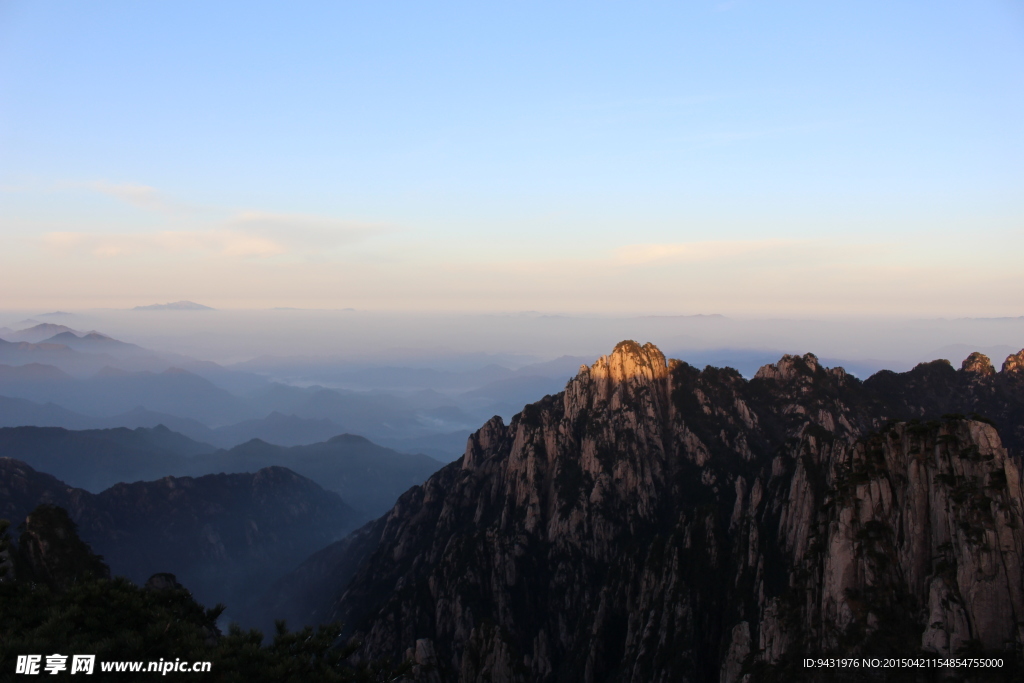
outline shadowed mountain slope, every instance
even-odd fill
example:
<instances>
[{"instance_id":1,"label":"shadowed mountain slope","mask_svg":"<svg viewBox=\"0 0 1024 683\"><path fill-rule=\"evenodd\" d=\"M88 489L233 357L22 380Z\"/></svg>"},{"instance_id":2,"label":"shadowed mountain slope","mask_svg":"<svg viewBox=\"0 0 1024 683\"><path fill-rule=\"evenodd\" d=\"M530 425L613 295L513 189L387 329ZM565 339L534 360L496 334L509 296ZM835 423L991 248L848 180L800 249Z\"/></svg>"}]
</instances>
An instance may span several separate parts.
<instances>
[{"instance_id":1,"label":"shadowed mountain slope","mask_svg":"<svg viewBox=\"0 0 1024 683\"><path fill-rule=\"evenodd\" d=\"M150 429L140 428L132 430L125 428L74 431L53 427L20 427L0 429L0 456L18 459L37 469L54 475L76 486L96 493L117 483L192 473L191 456L215 451L212 446L191 440L162 426Z\"/></svg>"},{"instance_id":2,"label":"shadowed mountain slope","mask_svg":"<svg viewBox=\"0 0 1024 683\"><path fill-rule=\"evenodd\" d=\"M41 502L65 508L78 526L79 536L106 560L114 574L124 575L140 585L155 572L172 572L202 601L211 604L226 602L235 615L244 608L252 596L260 594L272 581L294 567L304 557L340 538L354 527L359 517L339 496L284 468L270 467L251 474L222 474L199 477L168 477L155 481L118 484L96 495L74 488L17 460L0 457L0 516L17 524Z\"/></svg>"},{"instance_id":3,"label":"shadowed mountain slope","mask_svg":"<svg viewBox=\"0 0 1024 683\"><path fill-rule=\"evenodd\" d=\"M159 425L153 428L124 428L73 431L52 427L0 428L0 457L15 458L75 486L98 492L118 483L155 479L168 476L197 476L220 473L253 473L266 467L283 466L298 472L339 495L353 506L364 520L385 513L403 492L423 481L441 467L441 463L426 456L401 453L377 445L359 436L340 435L321 443L292 447L282 447L254 439L228 450L217 450Z\"/></svg>"},{"instance_id":4,"label":"shadowed mountain slope","mask_svg":"<svg viewBox=\"0 0 1024 683\"><path fill-rule=\"evenodd\" d=\"M898 656L996 652L1018 666L1024 605L1024 500L1018 468L1024 389L1024 352L1010 358L998 374L985 359L971 356L958 372L942 362L860 381L838 368L824 369L813 355L786 356L748 381L731 369L697 368L665 358L654 346L624 342L571 380L564 391L528 406L507 425L496 417L472 436L464 456L401 497L391 512L360 532L364 557L350 582L351 554L331 565L329 548L298 570L323 585L323 597L340 596L329 616L349 623L368 656L411 656L435 669L420 680L469 681L736 681L749 672L755 680L837 680L802 667L801 657L834 654ZM977 411L995 418L998 428L981 419L952 413Z\"/></svg>"},{"instance_id":5,"label":"shadowed mountain slope","mask_svg":"<svg viewBox=\"0 0 1024 683\"><path fill-rule=\"evenodd\" d=\"M334 437L323 443L286 448L266 443L256 439L226 451L221 451L195 459L194 467L207 471L251 471L271 465L283 465L318 482L321 486L337 493L369 519L386 512L399 496L411 487L421 483L441 467L441 463L426 456L401 453L377 445L360 436L345 434Z\"/></svg>"}]
</instances>

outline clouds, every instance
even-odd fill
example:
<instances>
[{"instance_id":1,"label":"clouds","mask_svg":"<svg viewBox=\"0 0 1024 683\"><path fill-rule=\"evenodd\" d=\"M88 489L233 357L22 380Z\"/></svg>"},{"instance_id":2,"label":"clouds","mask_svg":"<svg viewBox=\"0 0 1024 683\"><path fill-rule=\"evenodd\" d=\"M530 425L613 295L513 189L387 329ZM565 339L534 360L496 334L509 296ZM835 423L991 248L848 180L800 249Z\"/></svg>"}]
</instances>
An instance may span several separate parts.
<instances>
[{"instance_id":1,"label":"clouds","mask_svg":"<svg viewBox=\"0 0 1024 683\"><path fill-rule=\"evenodd\" d=\"M633 266L666 262L681 262L726 260L745 255L768 252L775 252L792 247L797 243L790 240L726 240L722 241L699 241L679 243L647 244L632 244L614 249L613 261L622 265Z\"/></svg>"},{"instance_id":2,"label":"clouds","mask_svg":"<svg viewBox=\"0 0 1024 683\"><path fill-rule=\"evenodd\" d=\"M106 181L98 181L87 184L88 189L113 197L138 208L165 213L173 211L177 206L170 201L155 188L150 186L132 183L113 183Z\"/></svg>"},{"instance_id":3,"label":"clouds","mask_svg":"<svg viewBox=\"0 0 1024 683\"><path fill-rule=\"evenodd\" d=\"M733 240L625 244L585 254L545 250L535 243L532 257L492 250L486 258L476 258L471 240L464 250L453 249L451 242L407 244L388 259L366 257L388 249L388 244L369 243L351 250L352 240L364 239L359 226L327 238L317 230L335 222L318 218L305 233L302 220L278 214L243 217L240 213L226 222L233 226L201 231L164 231L139 234L52 232L45 237L46 248L67 258L18 261L0 253L0 290L12 296L31 281L31 291L18 296L46 297L50 307L81 305L136 305L139 300L193 299L221 308L297 307L467 311L526 310L645 314L714 312L735 315L836 315L841 314L1018 315L1020 268L1012 259L973 259L973 246L958 241L955 258L942 249L923 255L921 243L858 243L836 240ZM336 257L314 258L302 255L326 253L324 239L334 240ZM291 228L299 237L283 234Z\"/></svg>"},{"instance_id":4,"label":"clouds","mask_svg":"<svg viewBox=\"0 0 1024 683\"><path fill-rule=\"evenodd\" d=\"M151 254L247 258L266 258L282 256L302 257L326 254L340 247L353 244L384 230L374 226L348 223L323 217L270 214L257 212L244 212L218 225L199 230L189 229L123 233L105 232L58 231L45 233L41 239L42 245L51 251L105 258L126 257Z\"/></svg>"},{"instance_id":5,"label":"clouds","mask_svg":"<svg viewBox=\"0 0 1024 683\"><path fill-rule=\"evenodd\" d=\"M405 229L383 222L352 221L325 214L271 211L259 208L224 209L183 203L151 186L132 183L80 183L63 187L57 205L68 218L37 223L0 256L0 282L9 293L31 281L33 297L42 286L54 295L128 306L127 295L155 300L194 299L220 307L290 306L425 310L530 310L788 314L925 311L945 314L975 312L981 301L991 314L1013 314L1019 298L1019 234L1008 235L995 254L983 240L965 242L958 231L930 232L912 240L872 232L852 239L821 230L793 230L770 237L764 230L740 232L693 215L670 230L651 230L635 217L622 220L617 230L596 230L590 242L563 240L557 232L514 228L515 219L506 220L500 242L495 224L482 223L476 232L451 230L442 222L423 221ZM130 210L112 211L108 197Z\"/></svg>"},{"instance_id":6,"label":"clouds","mask_svg":"<svg viewBox=\"0 0 1024 683\"><path fill-rule=\"evenodd\" d=\"M121 231L83 230L53 230L43 234L38 242L47 250L55 253L110 259L145 255L164 256L187 256L256 259L283 257L305 258L321 256L390 230L389 226L340 220L329 216L281 213L256 210L241 210L215 220L198 220L197 215L224 214L222 210L190 207L175 201L153 187L141 184L98 181L83 185L90 190L114 198L126 204L160 216L161 229L140 227Z\"/></svg>"},{"instance_id":7,"label":"clouds","mask_svg":"<svg viewBox=\"0 0 1024 683\"><path fill-rule=\"evenodd\" d=\"M51 232L43 236L42 243L48 248L55 251L90 255L103 258L130 257L145 254L191 254L238 257L267 257L287 253L287 247L271 239L242 232L221 229L204 231L163 231L145 234L133 234L66 232Z\"/></svg>"},{"instance_id":8,"label":"clouds","mask_svg":"<svg viewBox=\"0 0 1024 683\"><path fill-rule=\"evenodd\" d=\"M369 237L391 231L392 227L381 224L374 224L340 220L329 217L304 214L286 214L257 211L243 211L226 222L229 229L246 234L268 238L288 245L291 250L322 250L356 243Z\"/></svg>"}]
</instances>

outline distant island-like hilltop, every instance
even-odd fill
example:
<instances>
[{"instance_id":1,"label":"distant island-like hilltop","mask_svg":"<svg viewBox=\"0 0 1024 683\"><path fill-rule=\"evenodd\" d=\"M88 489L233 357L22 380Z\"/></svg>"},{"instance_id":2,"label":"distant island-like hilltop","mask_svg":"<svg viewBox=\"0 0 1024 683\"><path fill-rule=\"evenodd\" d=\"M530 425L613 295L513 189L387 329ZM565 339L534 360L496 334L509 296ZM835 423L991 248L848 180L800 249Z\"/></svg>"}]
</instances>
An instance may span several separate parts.
<instances>
[{"instance_id":1,"label":"distant island-like hilltop","mask_svg":"<svg viewBox=\"0 0 1024 683\"><path fill-rule=\"evenodd\" d=\"M193 311L204 310L215 310L213 308L190 301L183 300L177 302L161 304L156 304L141 306L137 306L132 310L189 310Z\"/></svg>"}]
</instances>

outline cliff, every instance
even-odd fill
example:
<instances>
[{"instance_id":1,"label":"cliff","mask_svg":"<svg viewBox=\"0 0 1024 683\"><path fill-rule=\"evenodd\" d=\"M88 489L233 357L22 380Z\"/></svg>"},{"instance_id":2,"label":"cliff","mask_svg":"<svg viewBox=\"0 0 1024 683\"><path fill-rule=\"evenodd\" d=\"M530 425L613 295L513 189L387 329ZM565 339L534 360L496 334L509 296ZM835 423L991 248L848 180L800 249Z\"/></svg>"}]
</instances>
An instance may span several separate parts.
<instances>
[{"instance_id":1,"label":"cliff","mask_svg":"<svg viewBox=\"0 0 1024 683\"><path fill-rule=\"evenodd\" d=\"M1019 623L1024 621L1024 503L1017 457L1006 450L1020 447L1024 385L1019 356L1009 358L999 373L973 355L958 372L947 361L925 364L906 374L881 373L862 383L839 368L822 368L813 355L785 357L747 381L734 371L668 362L655 346L624 342L568 383L565 391L525 407L507 426L495 417L471 437L464 456L400 498L394 509L363 533L370 536L360 568L338 579L333 617L349 624L367 656L413 657L423 681L729 681L815 677L799 665L800 657L833 654L898 655L998 652L1015 662L1024 639ZM999 430L980 415L970 418L952 412L982 412L999 420Z\"/></svg>"}]
</instances>

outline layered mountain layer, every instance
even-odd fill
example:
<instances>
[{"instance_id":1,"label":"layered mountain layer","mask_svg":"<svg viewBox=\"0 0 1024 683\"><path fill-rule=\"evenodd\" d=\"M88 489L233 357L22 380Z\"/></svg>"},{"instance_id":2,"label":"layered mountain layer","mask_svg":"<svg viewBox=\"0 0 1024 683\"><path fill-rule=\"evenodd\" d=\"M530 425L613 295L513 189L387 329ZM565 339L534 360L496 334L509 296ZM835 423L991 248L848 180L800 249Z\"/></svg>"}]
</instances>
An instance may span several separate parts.
<instances>
[{"instance_id":1,"label":"layered mountain layer","mask_svg":"<svg viewBox=\"0 0 1024 683\"><path fill-rule=\"evenodd\" d=\"M229 614L237 614L253 594L260 594L271 582L295 566L304 557L349 533L360 519L357 513L335 494L283 467L269 467L252 474L221 474L198 477L168 477L155 481L118 484L98 494L72 487L17 460L0 457L0 519L9 519L16 527L41 502L65 508L78 526L80 537L106 560L114 574L126 576L140 585L156 572L171 572L203 602L212 605L222 601L229 605Z\"/></svg>"},{"instance_id":2,"label":"layered mountain layer","mask_svg":"<svg viewBox=\"0 0 1024 683\"><path fill-rule=\"evenodd\" d=\"M1013 664L1024 641L1024 500L1018 466L1024 435L1024 352L1010 358L997 373L985 357L971 356L958 371L942 360L902 373L880 373L862 383L839 368L823 368L813 355L787 356L745 381L736 371L668 362L657 348L625 341L569 382L564 391L528 406L507 425L495 417L471 437L465 455L401 497L391 512L344 543L361 557L324 550L299 570L305 584L318 583L322 597L338 596L332 610L319 609L316 619L335 618L348 623L369 657L414 657L422 681L731 681L813 676L800 665L801 657L833 654L894 655L996 652Z\"/></svg>"},{"instance_id":3,"label":"layered mountain layer","mask_svg":"<svg viewBox=\"0 0 1024 683\"><path fill-rule=\"evenodd\" d=\"M217 450L161 426L151 428L70 431L59 428L28 427L0 428L0 456L20 460L65 482L98 493L120 482L151 480L169 476L198 476L221 473L254 473L266 467L286 467L308 477L321 486L336 493L353 506L364 521L386 512L399 496L412 486L421 483L442 464L424 455L400 453L377 445L359 436L342 434L322 443L286 448L255 439L228 450Z\"/></svg>"}]
</instances>

